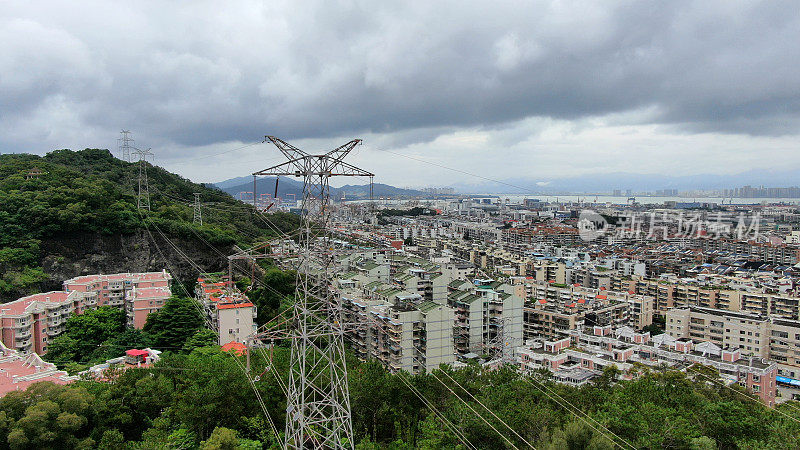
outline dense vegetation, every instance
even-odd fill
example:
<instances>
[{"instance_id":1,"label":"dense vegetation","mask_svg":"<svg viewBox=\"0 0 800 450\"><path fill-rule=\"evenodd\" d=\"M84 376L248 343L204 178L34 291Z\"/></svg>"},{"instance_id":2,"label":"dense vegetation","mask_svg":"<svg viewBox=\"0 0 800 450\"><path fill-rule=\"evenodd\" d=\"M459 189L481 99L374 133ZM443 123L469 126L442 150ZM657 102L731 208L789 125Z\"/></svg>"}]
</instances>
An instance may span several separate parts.
<instances>
[{"instance_id":1,"label":"dense vegetation","mask_svg":"<svg viewBox=\"0 0 800 450\"><path fill-rule=\"evenodd\" d=\"M234 243L245 245L276 233L265 221L255 217L252 207L237 201L222 191L189 181L158 167L147 164L152 211L139 211L136 207L138 164L125 162L113 157L108 150L87 149L81 151L57 150L42 157L25 154L0 154L0 285L0 300L9 301L22 295L36 292L47 277L41 267L41 244L44 239L61 238L75 234L96 233L107 235L134 233L147 227L154 227L170 236L197 240L199 245L229 247ZM295 230L300 220L296 215L278 213L270 216L272 223L283 232ZM203 205L203 225L192 224L193 214L191 203L195 192L200 192ZM30 177L29 172L39 170L41 175Z\"/></svg>"},{"instance_id":2,"label":"dense vegetation","mask_svg":"<svg viewBox=\"0 0 800 450\"><path fill-rule=\"evenodd\" d=\"M613 373L592 385L576 388L530 380L509 369L482 371L476 367L425 375L389 374L379 364L350 361L350 389L357 449L464 448L461 439L437 416L441 413L472 446L488 449L511 447L478 416L477 412L519 448L527 448L525 441L539 449L613 448L626 442L637 448L711 449L716 448L786 449L800 447L800 404L780 406L780 413L767 409L738 390L690 380L683 372L652 372L636 381L610 383ZM276 447L276 439L247 378L243 374L244 359L210 346L187 353L169 352L153 368L129 370L112 376L109 382L82 381L64 387L41 383L24 392L13 392L0 399L0 447L23 448L208 448L251 448ZM283 430L285 399L272 371L265 370L265 360L271 358L283 378L288 360L288 349L276 348L273 354L256 352L251 357L252 371L260 380L255 383L277 428ZM426 403L410 390L407 383L415 387ZM586 412L585 421L569 410Z\"/></svg>"},{"instance_id":3,"label":"dense vegetation","mask_svg":"<svg viewBox=\"0 0 800 450\"><path fill-rule=\"evenodd\" d=\"M195 348L211 345L217 342L216 334L205 327L205 323L198 304L194 299L173 295L160 310L149 315L147 322L142 330L126 328L126 316L124 311L118 308L105 306L82 314L75 314L69 317L65 324L65 331L51 342L44 358L72 372L84 369L91 365L124 355L125 350L136 348L153 348L158 350L176 352L189 352Z\"/></svg>"}]
</instances>

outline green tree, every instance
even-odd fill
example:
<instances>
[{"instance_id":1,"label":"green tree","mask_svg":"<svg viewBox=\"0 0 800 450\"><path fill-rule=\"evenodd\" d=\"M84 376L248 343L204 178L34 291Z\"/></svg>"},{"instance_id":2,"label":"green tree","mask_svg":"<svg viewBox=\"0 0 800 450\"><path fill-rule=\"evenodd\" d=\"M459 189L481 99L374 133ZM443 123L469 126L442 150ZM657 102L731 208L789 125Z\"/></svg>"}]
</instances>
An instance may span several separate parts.
<instances>
[{"instance_id":1,"label":"green tree","mask_svg":"<svg viewBox=\"0 0 800 450\"><path fill-rule=\"evenodd\" d=\"M100 441L97 448L100 450L113 450L129 448L127 444L122 433L118 430L114 429L111 429L104 432Z\"/></svg>"},{"instance_id":2,"label":"green tree","mask_svg":"<svg viewBox=\"0 0 800 450\"><path fill-rule=\"evenodd\" d=\"M87 426L91 412L90 406L95 398L81 387L69 387L65 388L48 382L35 384L22 395L29 403L24 412L9 429L8 442L11 448L74 448L87 443L88 431Z\"/></svg>"},{"instance_id":3,"label":"green tree","mask_svg":"<svg viewBox=\"0 0 800 450\"><path fill-rule=\"evenodd\" d=\"M272 319L289 306L290 304L287 300L294 294L296 279L296 272L292 271L284 271L276 267L268 267L262 280L263 285L253 290L249 296L258 309L258 317L255 319L260 326Z\"/></svg>"},{"instance_id":4,"label":"green tree","mask_svg":"<svg viewBox=\"0 0 800 450\"><path fill-rule=\"evenodd\" d=\"M86 311L81 314L73 314L66 320L64 333L53 340L48 347L46 358L58 364L64 364L68 362L88 363L97 352L103 342L119 336L125 330L126 322L126 316L124 311L118 308L108 306L104 306L94 310Z\"/></svg>"},{"instance_id":5,"label":"green tree","mask_svg":"<svg viewBox=\"0 0 800 450\"><path fill-rule=\"evenodd\" d=\"M174 295L169 298L161 309L149 315L143 330L150 335L155 347L175 350L182 349L188 339L204 327L204 321L199 304L194 299Z\"/></svg>"},{"instance_id":6,"label":"green tree","mask_svg":"<svg viewBox=\"0 0 800 450\"><path fill-rule=\"evenodd\" d=\"M213 331L205 328L199 330L187 340L183 347L183 351L188 353L197 348L216 345L218 341L218 335Z\"/></svg>"},{"instance_id":7,"label":"green tree","mask_svg":"<svg viewBox=\"0 0 800 450\"><path fill-rule=\"evenodd\" d=\"M201 450L236 450L239 446L239 441L236 434L236 431L228 428L220 427L216 427L213 431L208 440L201 442L200 447Z\"/></svg>"}]
</instances>

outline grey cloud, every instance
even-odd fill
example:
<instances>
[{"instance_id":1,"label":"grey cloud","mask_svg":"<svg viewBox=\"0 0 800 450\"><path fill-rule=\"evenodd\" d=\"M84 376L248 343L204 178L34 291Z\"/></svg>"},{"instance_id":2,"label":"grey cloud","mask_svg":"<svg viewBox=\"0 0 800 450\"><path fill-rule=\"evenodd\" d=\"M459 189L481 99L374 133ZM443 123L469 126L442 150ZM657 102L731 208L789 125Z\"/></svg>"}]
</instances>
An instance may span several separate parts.
<instances>
[{"instance_id":1,"label":"grey cloud","mask_svg":"<svg viewBox=\"0 0 800 450\"><path fill-rule=\"evenodd\" d=\"M794 2L733 3L729 2L575 2L417 2L381 5L374 2L287 2L283 4L242 1L219 6L217 2L168 3L136 2L114 11L102 3L73 6L38 2L10 7L0 14L5 40L13 44L0 52L0 115L16 117L17 124L46 119L47 106L57 96L75 114L75 122L113 133L123 126L145 132L154 145L197 146L237 140L248 141L269 132L293 139L332 137L360 133L387 134L387 146L408 145L435 139L438 133L464 127L491 129L531 117L573 120L649 108L660 113L641 117L641 123L668 123L687 133L711 131L751 135L796 133L799 118L800 10ZM0 138L8 146L26 145L20 129L12 138ZM524 135L509 136L511 144L525 139Z\"/></svg>"}]
</instances>

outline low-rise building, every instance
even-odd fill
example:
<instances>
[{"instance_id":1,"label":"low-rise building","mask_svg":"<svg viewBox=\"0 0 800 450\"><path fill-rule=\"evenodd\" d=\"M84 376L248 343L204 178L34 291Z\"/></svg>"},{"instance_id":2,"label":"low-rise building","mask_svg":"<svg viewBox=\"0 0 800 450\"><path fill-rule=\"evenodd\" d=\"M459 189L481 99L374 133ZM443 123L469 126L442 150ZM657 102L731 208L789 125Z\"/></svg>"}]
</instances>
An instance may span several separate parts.
<instances>
[{"instance_id":1,"label":"low-rise building","mask_svg":"<svg viewBox=\"0 0 800 450\"><path fill-rule=\"evenodd\" d=\"M10 392L24 390L34 383L45 381L57 384L68 384L80 377L68 375L65 371L58 370L55 364L43 361L37 353L24 353L11 349L0 343L0 397Z\"/></svg>"},{"instance_id":2,"label":"low-rise building","mask_svg":"<svg viewBox=\"0 0 800 450\"><path fill-rule=\"evenodd\" d=\"M778 366L776 362L756 357L743 357L738 348L722 348L710 342L697 342L687 338L677 339L665 333L651 338L649 332L640 333L629 327L614 328L609 326L594 326L570 330L569 335L557 340L536 340L517 350L521 370L528 373L542 369L552 371L555 380L578 386L603 373L604 369L613 366L621 371L621 377L629 379L638 375L635 363L651 367L665 366L680 370L687 370L691 377L697 373L690 367L694 364L702 364L717 369L724 383L737 383L756 395L768 406L774 406L777 386L776 380Z\"/></svg>"}]
</instances>

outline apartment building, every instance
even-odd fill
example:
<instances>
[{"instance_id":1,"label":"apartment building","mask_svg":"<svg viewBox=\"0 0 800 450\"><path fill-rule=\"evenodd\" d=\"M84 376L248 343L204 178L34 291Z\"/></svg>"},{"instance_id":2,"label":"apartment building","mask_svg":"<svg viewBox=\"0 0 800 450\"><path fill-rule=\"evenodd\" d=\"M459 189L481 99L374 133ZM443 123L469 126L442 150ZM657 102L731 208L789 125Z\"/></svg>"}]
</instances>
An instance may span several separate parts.
<instances>
[{"instance_id":1,"label":"apartment building","mask_svg":"<svg viewBox=\"0 0 800 450\"><path fill-rule=\"evenodd\" d=\"M46 353L49 343L64 331L64 323L71 314L78 314L104 306L119 307L126 312L128 326L140 328L144 325L148 314L160 308L171 295L169 284L171 277L166 271L149 273L125 273L109 275L92 275L78 277L65 281L63 291L54 291L27 296L0 306L0 335L4 344L9 348L25 353L33 352L42 355Z\"/></svg>"},{"instance_id":2,"label":"apartment building","mask_svg":"<svg viewBox=\"0 0 800 450\"><path fill-rule=\"evenodd\" d=\"M560 262L544 261L537 261L536 263L532 264L528 271L535 281L543 283L547 283L551 282L557 284L567 284L567 273L566 264Z\"/></svg>"},{"instance_id":3,"label":"apartment building","mask_svg":"<svg viewBox=\"0 0 800 450\"><path fill-rule=\"evenodd\" d=\"M41 355L46 354L49 343L64 331L64 322L74 312L82 312L84 307L89 308L96 308L95 304L84 303L77 292L53 291L24 297L15 301L0 305L0 325L2 329L2 342L8 348L24 353L35 353Z\"/></svg>"},{"instance_id":4,"label":"apartment building","mask_svg":"<svg viewBox=\"0 0 800 450\"><path fill-rule=\"evenodd\" d=\"M198 278L195 293L197 301L203 306L206 316L213 329L218 331L218 345L222 346L234 342L245 343L257 330L255 319L257 315L257 307L235 286L227 282L226 278L219 274L209 274L204 277Z\"/></svg>"},{"instance_id":5,"label":"apartment building","mask_svg":"<svg viewBox=\"0 0 800 450\"><path fill-rule=\"evenodd\" d=\"M568 226L541 225L531 228L513 227L502 230L501 238L504 245L514 252L518 252L528 248L534 244L543 244L565 246L581 241L577 228Z\"/></svg>"},{"instance_id":6,"label":"apartment building","mask_svg":"<svg viewBox=\"0 0 800 450\"><path fill-rule=\"evenodd\" d=\"M585 325L604 325L622 326L630 324L631 303L610 299L603 293L593 298L579 298L574 300L570 297L565 301L561 299L540 299L526 303L524 317L525 340L539 337L550 339L560 339L570 331Z\"/></svg>"},{"instance_id":7,"label":"apartment building","mask_svg":"<svg viewBox=\"0 0 800 450\"><path fill-rule=\"evenodd\" d=\"M438 272L438 266L435 272L425 268L410 266L404 266L397 269L396 273L392 277L391 281L400 288L406 291L417 293L427 300L432 301L438 304L444 304L446 301L448 279Z\"/></svg>"},{"instance_id":8,"label":"apartment building","mask_svg":"<svg viewBox=\"0 0 800 450\"><path fill-rule=\"evenodd\" d=\"M743 354L754 355L764 358L769 358L769 321L766 317L751 313L730 311L694 306L675 308L668 311L666 321L666 333L677 339L687 338L699 341L708 341L725 348L739 348Z\"/></svg>"},{"instance_id":9,"label":"apartment building","mask_svg":"<svg viewBox=\"0 0 800 450\"><path fill-rule=\"evenodd\" d=\"M160 272L140 273L121 273L105 275L90 275L77 277L64 281L62 289L66 292L76 292L84 305L93 307L108 306L115 306L125 309L127 316L128 326L139 328L143 327L150 313L160 309L172 294L169 286L172 278L168 271L164 270Z\"/></svg>"},{"instance_id":10,"label":"apartment building","mask_svg":"<svg viewBox=\"0 0 800 450\"><path fill-rule=\"evenodd\" d=\"M800 259L800 248L783 244L776 245L772 244L750 242L720 239L706 239L701 241L702 248L706 251L727 251L769 263L789 265L797 264Z\"/></svg>"},{"instance_id":11,"label":"apartment building","mask_svg":"<svg viewBox=\"0 0 800 450\"><path fill-rule=\"evenodd\" d=\"M772 318L769 333L769 358L775 361L779 364L780 374L791 378L800 380L800 321L777 318Z\"/></svg>"},{"instance_id":12,"label":"apartment building","mask_svg":"<svg viewBox=\"0 0 800 450\"><path fill-rule=\"evenodd\" d=\"M650 333L639 333L629 327L615 328L608 326L579 327L569 331L568 335L556 340L536 340L517 350L520 357L520 369L525 372L543 369L551 371L557 381L575 385L580 385L601 374L606 367L614 366L622 371L622 377L629 379L638 376L635 364L652 367L665 366L684 371L693 364L697 363L717 368L724 383L737 383L756 395L768 406L774 406L777 384L778 364L759 358L744 358L738 348L722 348L710 342L697 342L686 338L677 339L665 333L651 338Z\"/></svg>"},{"instance_id":13,"label":"apartment building","mask_svg":"<svg viewBox=\"0 0 800 450\"><path fill-rule=\"evenodd\" d=\"M447 304L455 310L455 323L453 329L453 338L456 351L462 355L469 353L481 354L490 353L501 349L500 347L507 344L513 347L518 346L523 340L523 298L516 294L514 287L508 284L491 280L477 280L473 282L458 279L450 283Z\"/></svg>"},{"instance_id":14,"label":"apartment building","mask_svg":"<svg viewBox=\"0 0 800 450\"><path fill-rule=\"evenodd\" d=\"M453 222L453 232L467 240L479 242L497 242L501 240L501 231L496 223L480 222Z\"/></svg>"},{"instance_id":15,"label":"apartment building","mask_svg":"<svg viewBox=\"0 0 800 450\"><path fill-rule=\"evenodd\" d=\"M232 342L236 342L241 343L246 342L255 334L257 327L254 319L257 317L257 310L254 304L249 302L221 302L216 304L216 324L219 334L218 345L222 346Z\"/></svg>"},{"instance_id":16,"label":"apartment building","mask_svg":"<svg viewBox=\"0 0 800 450\"><path fill-rule=\"evenodd\" d=\"M362 298L343 296L342 301L344 320L356 325L346 335L356 356L363 360L377 360L393 372L404 370L414 374L433 370L441 364L452 364L455 360L452 334L454 317L452 308L429 301L423 301L417 296L407 293L393 303L377 298Z\"/></svg>"},{"instance_id":17,"label":"apartment building","mask_svg":"<svg viewBox=\"0 0 800 450\"><path fill-rule=\"evenodd\" d=\"M612 281L612 285L617 285L621 288L627 287L633 292L654 297L656 313L662 315L672 308L678 308L692 305L711 308L778 316L792 320L800 319L800 297L780 293L764 292L759 292L752 288L745 290L719 288L659 280L638 279L623 281Z\"/></svg>"},{"instance_id":18,"label":"apartment building","mask_svg":"<svg viewBox=\"0 0 800 450\"><path fill-rule=\"evenodd\" d=\"M654 311L654 300L650 296L600 289L593 289L577 285L567 286L524 279L519 281L525 285L529 301L526 303L525 316L526 338L537 336L557 337L583 323L620 326L628 325L636 329L641 329L651 324Z\"/></svg>"},{"instance_id":19,"label":"apartment building","mask_svg":"<svg viewBox=\"0 0 800 450\"><path fill-rule=\"evenodd\" d=\"M775 361L778 365L778 374L794 378L800 378L800 321L767 316L745 312L737 312L692 306L684 308L677 308L667 312L667 334L675 338L688 338L697 341L706 341L711 342L723 348L739 349L742 355L750 355Z\"/></svg>"}]
</instances>

